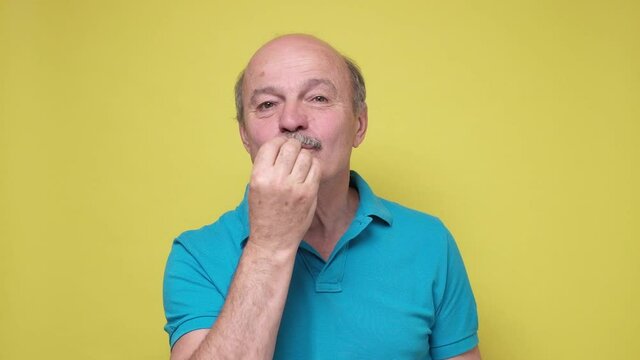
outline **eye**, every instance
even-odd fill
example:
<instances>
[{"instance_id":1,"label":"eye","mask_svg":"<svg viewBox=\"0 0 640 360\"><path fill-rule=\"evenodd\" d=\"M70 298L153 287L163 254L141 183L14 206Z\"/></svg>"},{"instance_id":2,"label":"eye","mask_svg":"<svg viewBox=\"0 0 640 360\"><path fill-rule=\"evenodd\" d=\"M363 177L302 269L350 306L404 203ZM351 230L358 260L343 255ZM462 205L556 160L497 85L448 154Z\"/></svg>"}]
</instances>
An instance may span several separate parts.
<instances>
[{"instance_id":1,"label":"eye","mask_svg":"<svg viewBox=\"0 0 640 360\"><path fill-rule=\"evenodd\" d=\"M328 99L326 97L318 95L319 96L314 96L311 100L311 101L316 102L324 103L328 102Z\"/></svg>"},{"instance_id":2,"label":"eye","mask_svg":"<svg viewBox=\"0 0 640 360\"><path fill-rule=\"evenodd\" d=\"M266 101L258 105L258 110L262 111L267 110L275 106L277 104L274 102L270 101Z\"/></svg>"}]
</instances>

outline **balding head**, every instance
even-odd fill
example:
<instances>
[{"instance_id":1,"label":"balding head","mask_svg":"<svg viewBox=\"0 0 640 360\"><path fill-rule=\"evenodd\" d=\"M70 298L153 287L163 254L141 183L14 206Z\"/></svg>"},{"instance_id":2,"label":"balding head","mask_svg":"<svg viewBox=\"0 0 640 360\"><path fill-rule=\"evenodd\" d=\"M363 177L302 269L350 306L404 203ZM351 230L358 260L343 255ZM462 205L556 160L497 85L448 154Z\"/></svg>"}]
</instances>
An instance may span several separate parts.
<instances>
[{"instance_id":1,"label":"balding head","mask_svg":"<svg viewBox=\"0 0 640 360\"><path fill-rule=\"evenodd\" d=\"M313 36L304 34L288 34L274 39L263 45L252 57L247 66L240 74L235 85L236 116L239 123L243 125L245 117L245 106L247 101L245 97L246 87L245 80L247 76L262 76L260 69L271 61L287 61L287 57L306 56L312 55L322 57L324 61L332 65L332 69L340 74L350 85L351 91L350 95L352 108L355 116L366 109L366 91L364 79L358 66L350 59L340 53L327 43Z\"/></svg>"}]
</instances>

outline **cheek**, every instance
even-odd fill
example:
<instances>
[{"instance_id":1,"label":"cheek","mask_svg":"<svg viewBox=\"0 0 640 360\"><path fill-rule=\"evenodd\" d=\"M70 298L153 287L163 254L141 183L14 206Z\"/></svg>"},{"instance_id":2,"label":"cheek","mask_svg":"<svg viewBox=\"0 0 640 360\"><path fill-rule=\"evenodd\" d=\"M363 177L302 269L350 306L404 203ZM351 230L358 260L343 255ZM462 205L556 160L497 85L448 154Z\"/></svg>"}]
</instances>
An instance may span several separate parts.
<instances>
[{"instance_id":1,"label":"cheek","mask_svg":"<svg viewBox=\"0 0 640 360\"><path fill-rule=\"evenodd\" d=\"M252 159L253 159L260 148L263 144L269 141L279 135L277 128L275 130L270 127L265 126L263 127L253 127L248 130L247 134L249 149Z\"/></svg>"},{"instance_id":2,"label":"cheek","mask_svg":"<svg viewBox=\"0 0 640 360\"><path fill-rule=\"evenodd\" d=\"M327 134L327 138L331 139L331 146L338 149L351 148L353 144L354 140L355 134L352 128L344 126L336 129L333 129L330 134Z\"/></svg>"},{"instance_id":3,"label":"cheek","mask_svg":"<svg viewBox=\"0 0 640 360\"><path fill-rule=\"evenodd\" d=\"M334 136L329 138L329 140L323 142L323 147L328 151L321 157L324 157L324 160L334 164L342 164L350 158L352 147L353 140L351 136L345 128L344 131L339 133L333 134Z\"/></svg>"},{"instance_id":4,"label":"cheek","mask_svg":"<svg viewBox=\"0 0 640 360\"><path fill-rule=\"evenodd\" d=\"M261 121L261 126L252 126L249 130L249 135L251 142L259 146L270 140L278 134L277 126L273 126L267 121ZM259 119L255 121L260 121Z\"/></svg>"}]
</instances>

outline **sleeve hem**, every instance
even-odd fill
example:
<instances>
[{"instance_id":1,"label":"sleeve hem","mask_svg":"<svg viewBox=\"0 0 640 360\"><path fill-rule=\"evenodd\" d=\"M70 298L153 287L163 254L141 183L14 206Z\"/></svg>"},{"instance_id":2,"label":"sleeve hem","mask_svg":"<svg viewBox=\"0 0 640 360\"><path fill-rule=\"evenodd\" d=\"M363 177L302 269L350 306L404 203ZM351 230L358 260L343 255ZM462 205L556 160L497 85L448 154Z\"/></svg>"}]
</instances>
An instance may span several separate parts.
<instances>
[{"instance_id":1,"label":"sleeve hem","mask_svg":"<svg viewBox=\"0 0 640 360\"><path fill-rule=\"evenodd\" d=\"M200 329L207 329L211 328L218 316L202 316L190 319L182 323L171 333L170 338L170 346L172 349L174 345L181 337L189 332Z\"/></svg>"},{"instance_id":2,"label":"sleeve hem","mask_svg":"<svg viewBox=\"0 0 640 360\"><path fill-rule=\"evenodd\" d=\"M473 334L465 338L453 343L445 345L435 347L431 348L431 355L433 360L441 360L450 358L455 356L460 355L472 349L477 346L479 341L478 338L477 333L473 333Z\"/></svg>"}]
</instances>

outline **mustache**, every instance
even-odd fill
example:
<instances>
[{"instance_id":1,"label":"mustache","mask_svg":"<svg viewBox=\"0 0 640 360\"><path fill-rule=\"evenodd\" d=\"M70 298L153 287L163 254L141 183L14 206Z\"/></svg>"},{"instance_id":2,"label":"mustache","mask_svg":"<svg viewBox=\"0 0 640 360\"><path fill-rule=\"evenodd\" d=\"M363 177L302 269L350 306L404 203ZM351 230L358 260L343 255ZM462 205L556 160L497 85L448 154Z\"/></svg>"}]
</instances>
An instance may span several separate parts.
<instances>
[{"instance_id":1,"label":"mustache","mask_svg":"<svg viewBox=\"0 0 640 360\"><path fill-rule=\"evenodd\" d=\"M309 148L315 150L319 150L322 148L322 144L320 140L316 138L309 136L296 132L290 132L285 134L288 138L292 138L296 140L300 141L304 148Z\"/></svg>"}]
</instances>

